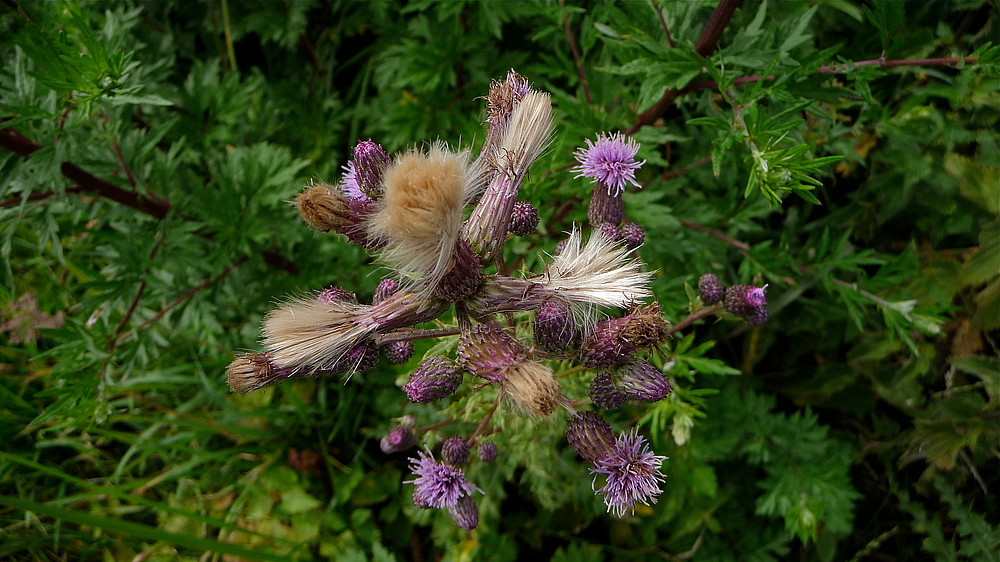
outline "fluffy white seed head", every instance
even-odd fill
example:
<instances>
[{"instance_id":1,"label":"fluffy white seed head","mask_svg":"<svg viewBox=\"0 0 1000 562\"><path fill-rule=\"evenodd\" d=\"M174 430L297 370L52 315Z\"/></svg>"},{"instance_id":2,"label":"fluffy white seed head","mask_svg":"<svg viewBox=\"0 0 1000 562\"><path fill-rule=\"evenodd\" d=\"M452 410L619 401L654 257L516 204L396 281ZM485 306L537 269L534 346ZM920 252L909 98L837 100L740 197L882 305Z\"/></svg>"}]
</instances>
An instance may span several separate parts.
<instances>
[{"instance_id":1,"label":"fluffy white seed head","mask_svg":"<svg viewBox=\"0 0 1000 562\"><path fill-rule=\"evenodd\" d=\"M506 173L513 179L523 177L531 165L539 156L549 141L552 122L551 101L549 94L531 90L514 109L506 132L497 155L497 165L502 173Z\"/></svg>"},{"instance_id":2,"label":"fluffy white seed head","mask_svg":"<svg viewBox=\"0 0 1000 562\"><path fill-rule=\"evenodd\" d=\"M272 311L266 317L262 325L263 343L273 364L281 368L317 370L333 369L351 348L373 332L376 327L372 322L361 322L365 305L344 301L324 303L314 298L293 300Z\"/></svg>"},{"instance_id":3,"label":"fluffy white seed head","mask_svg":"<svg viewBox=\"0 0 1000 562\"><path fill-rule=\"evenodd\" d=\"M481 175L475 166L470 165L467 153L451 153L443 143L435 143L425 152L412 150L402 154L386 169L384 176L384 195L377 210L370 217L367 227L369 237L385 244L381 257L405 279L433 287L450 266L462 225L464 207L482 186Z\"/></svg>"},{"instance_id":4,"label":"fluffy white seed head","mask_svg":"<svg viewBox=\"0 0 1000 562\"><path fill-rule=\"evenodd\" d=\"M595 230L586 244L582 244L580 231L574 229L571 233L565 248L554 258L545 275L532 280L544 285L547 290L555 291L574 305L574 312L588 315L601 305L623 309L632 303L651 296L649 285L652 273L641 271L641 263L629 257L630 250Z\"/></svg>"}]
</instances>

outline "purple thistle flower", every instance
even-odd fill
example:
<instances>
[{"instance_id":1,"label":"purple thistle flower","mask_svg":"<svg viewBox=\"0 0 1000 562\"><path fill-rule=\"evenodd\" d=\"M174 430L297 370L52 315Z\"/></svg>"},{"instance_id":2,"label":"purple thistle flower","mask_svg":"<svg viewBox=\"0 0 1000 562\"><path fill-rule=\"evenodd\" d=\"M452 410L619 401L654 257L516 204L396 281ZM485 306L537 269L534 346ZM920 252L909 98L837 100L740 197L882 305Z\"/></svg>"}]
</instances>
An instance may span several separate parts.
<instances>
[{"instance_id":1,"label":"purple thistle flower","mask_svg":"<svg viewBox=\"0 0 1000 562\"><path fill-rule=\"evenodd\" d=\"M384 170L391 164L391 158L382 146L370 140L358 142L353 151L354 158L352 168L354 183L360 192L371 198L380 198L382 191L382 178Z\"/></svg>"},{"instance_id":2,"label":"purple thistle flower","mask_svg":"<svg viewBox=\"0 0 1000 562\"><path fill-rule=\"evenodd\" d=\"M759 287L748 285L735 285L726 290L724 301L724 306L727 311L734 315L746 318L750 316L755 309L764 307L766 304L766 295L765 290L767 286Z\"/></svg>"},{"instance_id":3,"label":"purple thistle flower","mask_svg":"<svg viewBox=\"0 0 1000 562\"><path fill-rule=\"evenodd\" d=\"M558 299L551 299L544 302L536 313L534 327L534 339L544 349L553 353L561 353L575 347L579 344L580 336L569 305Z\"/></svg>"},{"instance_id":4,"label":"purple thistle flower","mask_svg":"<svg viewBox=\"0 0 1000 562\"><path fill-rule=\"evenodd\" d=\"M589 471L595 475L601 474L606 477L606 484L595 492L604 499L609 512L614 512L618 517L622 517L627 509L633 509L636 503L650 504L656 502L657 496L661 493L660 482L664 481L664 477L659 470L666 457L652 454L644 437L634 432L621 434L606 455L594 462L595 467Z\"/></svg>"},{"instance_id":5,"label":"purple thistle flower","mask_svg":"<svg viewBox=\"0 0 1000 562\"><path fill-rule=\"evenodd\" d=\"M496 444L492 442L481 442L478 447L478 456L481 461L486 462L494 462L498 455L498 448Z\"/></svg>"},{"instance_id":6,"label":"purple thistle flower","mask_svg":"<svg viewBox=\"0 0 1000 562\"><path fill-rule=\"evenodd\" d=\"M435 460L432 455L419 451L417 459L411 458L411 470L417 478L403 483L415 485L414 494L414 501L419 506L426 506L438 508L451 508L456 506L461 498L470 496L474 490L483 493L479 488L466 480L463 470Z\"/></svg>"},{"instance_id":7,"label":"purple thistle flower","mask_svg":"<svg viewBox=\"0 0 1000 562\"><path fill-rule=\"evenodd\" d=\"M620 195L625 189L627 182L639 186L635 179L635 170L641 167L646 161L636 162L635 159L639 146L634 139L627 139L620 133L616 133L610 136L603 134L598 135L596 143L587 138L587 148L581 148L575 154L576 160L581 164L570 171L577 172L577 177L588 177L607 188L609 195Z\"/></svg>"},{"instance_id":8,"label":"purple thistle flower","mask_svg":"<svg viewBox=\"0 0 1000 562\"><path fill-rule=\"evenodd\" d=\"M384 278L379 283L373 295L373 304L377 304L381 302L398 291L399 287L399 283L395 280L390 278Z\"/></svg>"},{"instance_id":9,"label":"purple thistle flower","mask_svg":"<svg viewBox=\"0 0 1000 562\"><path fill-rule=\"evenodd\" d=\"M317 300L322 303L328 305L338 302L344 301L351 302L357 302L357 296L352 292L332 285L325 288L317 294Z\"/></svg>"}]
</instances>

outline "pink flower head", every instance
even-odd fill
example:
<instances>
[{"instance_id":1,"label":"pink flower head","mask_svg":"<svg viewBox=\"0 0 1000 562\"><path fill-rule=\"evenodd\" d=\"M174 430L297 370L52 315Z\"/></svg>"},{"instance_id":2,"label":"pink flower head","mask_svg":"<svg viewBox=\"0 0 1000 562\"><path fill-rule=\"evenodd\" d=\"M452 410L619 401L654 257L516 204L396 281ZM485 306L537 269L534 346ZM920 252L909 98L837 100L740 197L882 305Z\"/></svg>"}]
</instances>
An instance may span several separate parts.
<instances>
[{"instance_id":1,"label":"pink flower head","mask_svg":"<svg viewBox=\"0 0 1000 562\"><path fill-rule=\"evenodd\" d=\"M647 505L651 502L655 503L657 496L661 493L660 484L665 478L659 470L666 457L653 454L649 449L644 437L634 432L621 434L609 451L601 458L594 462L595 468L591 469L592 474L604 474L607 482L596 494L603 496L609 512L614 512L618 517L622 517L627 509L633 509L636 502Z\"/></svg>"},{"instance_id":2,"label":"pink flower head","mask_svg":"<svg viewBox=\"0 0 1000 562\"><path fill-rule=\"evenodd\" d=\"M596 143L587 138L587 148L580 148L575 154L576 160L581 164L570 171L577 172L577 177L588 177L607 187L609 195L618 196L624 191L627 183L639 186L635 179L635 171L643 165L646 161L636 162L635 158L639 147L638 143L632 139L627 139L620 133L616 133L610 136L602 133L597 138Z\"/></svg>"}]
</instances>

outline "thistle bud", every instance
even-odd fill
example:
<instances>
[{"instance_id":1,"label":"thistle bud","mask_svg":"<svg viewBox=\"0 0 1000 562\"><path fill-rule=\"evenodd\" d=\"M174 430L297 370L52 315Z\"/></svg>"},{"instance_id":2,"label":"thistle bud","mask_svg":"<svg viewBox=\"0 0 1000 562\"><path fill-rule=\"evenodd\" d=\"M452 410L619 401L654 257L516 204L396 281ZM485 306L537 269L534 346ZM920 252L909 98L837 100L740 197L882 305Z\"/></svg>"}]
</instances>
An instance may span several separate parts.
<instances>
[{"instance_id":1,"label":"thistle bud","mask_svg":"<svg viewBox=\"0 0 1000 562\"><path fill-rule=\"evenodd\" d=\"M467 463L470 452L470 448L466 440L459 436L453 436L446 439L442 446L442 459L448 464L455 466L461 466Z\"/></svg>"},{"instance_id":2,"label":"thistle bud","mask_svg":"<svg viewBox=\"0 0 1000 562\"><path fill-rule=\"evenodd\" d=\"M357 296L352 292L332 285L325 288L317 294L317 299L320 303L328 305L338 302L357 302Z\"/></svg>"},{"instance_id":3,"label":"thistle bud","mask_svg":"<svg viewBox=\"0 0 1000 562\"><path fill-rule=\"evenodd\" d=\"M614 386L612 382L612 377L610 371L600 371L594 378L591 383L589 390L589 395L593 403L600 408L612 410L620 408L628 399L628 395Z\"/></svg>"},{"instance_id":4,"label":"thistle bud","mask_svg":"<svg viewBox=\"0 0 1000 562\"><path fill-rule=\"evenodd\" d=\"M389 278L385 278L380 281L373 295L373 304L377 304L381 302L398 291L399 287L399 283L393 279Z\"/></svg>"},{"instance_id":5,"label":"thistle bud","mask_svg":"<svg viewBox=\"0 0 1000 562\"><path fill-rule=\"evenodd\" d=\"M569 305L558 299L551 299L544 302L535 314L534 335L536 343L544 349L553 353L561 353L579 345L579 334Z\"/></svg>"},{"instance_id":6,"label":"thistle bud","mask_svg":"<svg viewBox=\"0 0 1000 562\"><path fill-rule=\"evenodd\" d=\"M249 392L264 387L276 381L303 375L296 375L292 370L279 368L273 364L266 353L251 353L238 356L226 367L227 380L231 389L238 392Z\"/></svg>"},{"instance_id":7,"label":"thistle bud","mask_svg":"<svg viewBox=\"0 0 1000 562\"><path fill-rule=\"evenodd\" d=\"M612 378L613 385L620 391L625 393L630 399L655 402L663 399L673 390L668 380L659 369L646 360L634 359L627 362L620 367Z\"/></svg>"},{"instance_id":8,"label":"thistle bud","mask_svg":"<svg viewBox=\"0 0 1000 562\"><path fill-rule=\"evenodd\" d=\"M535 231L539 223L539 217L537 208L529 202L519 200L514 202L509 228L509 232L516 236L523 236L531 233Z\"/></svg>"},{"instance_id":9,"label":"thistle bud","mask_svg":"<svg viewBox=\"0 0 1000 562\"><path fill-rule=\"evenodd\" d=\"M620 194L611 194L605 186L598 184L594 191L588 207L588 215L591 225L608 224L615 226L621 223L624 217L624 203Z\"/></svg>"},{"instance_id":10,"label":"thistle bud","mask_svg":"<svg viewBox=\"0 0 1000 562\"><path fill-rule=\"evenodd\" d=\"M511 365L525 360L525 351L519 342L499 328L491 324L479 324L460 337L456 354L458 361L463 367L474 375L496 382L500 382L504 380L503 370Z\"/></svg>"},{"instance_id":11,"label":"thistle bud","mask_svg":"<svg viewBox=\"0 0 1000 562\"><path fill-rule=\"evenodd\" d=\"M453 264L450 270L445 273L435 288L434 295L438 298L452 302L462 300L476 292L482 283L484 278L483 270L478 256L468 241L460 239L456 245Z\"/></svg>"},{"instance_id":12,"label":"thistle bud","mask_svg":"<svg viewBox=\"0 0 1000 562\"><path fill-rule=\"evenodd\" d=\"M313 183L297 196L294 203L304 221L314 229L326 232L333 230L338 231L355 223L354 214L348 205L348 200L340 191L325 183Z\"/></svg>"},{"instance_id":13,"label":"thistle bud","mask_svg":"<svg viewBox=\"0 0 1000 562\"><path fill-rule=\"evenodd\" d=\"M458 366L450 359L441 355L434 355L423 361L412 375L403 389L411 401L417 403L429 403L450 396L457 389L461 382L462 376Z\"/></svg>"},{"instance_id":14,"label":"thistle bud","mask_svg":"<svg viewBox=\"0 0 1000 562\"><path fill-rule=\"evenodd\" d=\"M354 163L355 175L358 186L365 195L372 199L379 199L382 194L382 176L385 168L389 166L391 159L389 155L382 146L369 139L358 143L354 149Z\"/></svg>"},{"instance_id":15,"label":"thistle bud","mask_svg":"<svg viewBox=\"0 0 1000 562\"><path fill-rule=\"evenodd\" d=\"M554 255L560 255L565 249L569 243L569 239L564 239L557 243L554 251Z\"/></svg>"},{"instance_id":16,"label":"thistle bud","mask_svg":"<svg viewBox=\"0 0 1000 562\"><path fill-rule=\"evenodd\" d=\"M633 250L639 248L644 243L645 235L645 231L642 227L635 223L626 223L620 227L620 235L626 247Z\"/></svg>"},{"instance_id":17,"label":"thistle bud","mask_svg":"<svg viewBox=\"0 0 1000 562\"><path fill-rule=\"evenodd\" d=\"M566 436L569 443L579 456L590 462L595 463L606 456L616 442L616 438L609 423L597 413L588 411L579 413L571 418L567 423Z\"/></svg>"},{"instance_id":18,"label":"thistle bud","mask_svg":"<svg viewBox=\"0 0 1000 562\"><path fill-rule=\"evenodd\" d=\"M594 223L594 230L602 235L605 239L616 242L621 239L621 232L618 226L609 222L602 222L598 223Z\"/></svg>"},{"instance_id":19,"label":"thistle bud","mask_svg":"<svg viewBox=\"0 0 1000 562\"><path fill-rule=\"evenodd\" d=\"M478 447L478 456L481 461L486 462L494 462L498 455L498 448L496 444L492 442L481 442Z\"/></svg>"},{"instance_id":20,"label":"thistle bud","mask_svg":"<svg viewBox=\"0 0 1000 562\"><path fill-rule=\"evenodd\" d=\"M725 295L725 291L720 280L715 274L709 273L705 273L700 278L698 284L699 295L702 301L706 305L713 305L722 301Z\"/></svg>"},{"instance_id":21,"label":"thistle bud","mask_svg":"<svg viewBox=\"0 0 1000 562\"><path fill-rule=\"evenodd\" d=\"M384 347L385 354L390 363L395 364L402 364L407 362L413 356L414 348L412 341L395 341L387 344Z\"/></svg>"},{"instance_id":22,"label":"thistle bud","mask_svg":"<svg viewBox=\"0 0 1000 562\"><path fill-rule=\"evenodd\" d=\"M378 349L374 342L368 341L356 345L346 352L339 362L339 370L344 371L365 372L373 368L378 363Z\"/></svg>"},{"instance_id":23,"label":"thistle bud","mask_svg":"<svg viewBox=\"0 0 1000 562\"><path fill-rule=\"evenodd\" d=\"M477 527L479 518L478 507L474 499L470 496L462 496L454 506L449 508L449 513L452 518L459 527L465 530L470 531Z\"/></svg>"},{"instance_id":24,"label":"thistle bud","mask_svg":"<svg viewBox=\"0 0 1000 562\"><path fill-rule=\"evenodd\" d=\"M760 306L752 309L746 317L746 321L749 326L756 327L763 326L769 318L768 312L765 306Z\"/></svg>"},{"instance_id":25,"label":"thistle bud","mask_svg":"<svg viewBox=\"0 0 1000 562\"><path fill-rule=\"evenodd\" d=\"M417 436L411 427L404 425L397 425L390 428L387 433L380 441L380 448L384 453L389 454L402 451L410 448L416 445L418 441Z\"/></svg>"},{"instance_id":26,"label":"thistle bud","mask_svg":"<svg viewBox=\"0 0 1000 562\"><path fill-rule=\"evenodd\" d=\"M758 287L747 285L736 285L727 289L725 294L724 305L725 309L734 315L746 318L752 313L754 309L762 307L766 305L766 296L765 291L766 287Z\"/></svg>"}]
</instances>

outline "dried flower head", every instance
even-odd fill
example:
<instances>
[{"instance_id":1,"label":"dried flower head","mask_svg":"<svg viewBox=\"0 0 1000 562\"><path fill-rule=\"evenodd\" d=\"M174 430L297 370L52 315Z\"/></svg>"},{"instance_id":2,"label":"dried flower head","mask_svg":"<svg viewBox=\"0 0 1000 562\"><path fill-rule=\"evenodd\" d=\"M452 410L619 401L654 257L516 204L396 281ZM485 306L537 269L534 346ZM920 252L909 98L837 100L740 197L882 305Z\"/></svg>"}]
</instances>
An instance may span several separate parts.
<instances>
[{"instance_id":1,"label":"dried flower head","mask_svg":"<svg viewBox=\"0 0 1000 562\"><path fill-rule=\"evenodd\" d=\"M523 361L512 365L503 370L504 380L500 386L514 403L532 416L543 417L550 415L557 408L561 390L550 368L541 363L530 361Z\"/></svg>"},{"instance_id":2,"label":"dried flower head","mask_svg":"<svg viewBox=\"0 0 1000 562\"><path fill-rule=\"evenodd\" d=\"M228 384L232 390L240 392L248 392L262 388L274 382L295 376L292 372L275 366L266 353L250 353L237 356L227 367L226 371Z\"/></svg>"},{"instance_id":3,"label":"dried flower head","mask_svg":"<svg viewBox=\"0 0 1000 562\"><path fill-rule=\"evenodd\" d=\"M610 318L599 322L585 342L581 351L581 360L584 365L596 369L602 369L624 362L639 349L653 347L666 339L668 323L661 317L659 305L655 303L634 310L622 318Z\"/></svg>"},{"instance_id":4,"label":"dried flower head","mask_svg":"<svg viewBox=\"0 0 1000 562\"><path fill-rule=\"evenodd\" d=\"M598 135L596 143L587 138L587 147L579 149L575 154L577 161L581 164L571 170L578 173L576 177L588 177L607 188L609 195L620 195L625 189L627 182L639 187L635 179L635 171L646 161L636 162L635 159L639 146L634 139L626 139L620 132L610 136L603 134Z\"/></svg>"},{"instance_id":5,"label":"dried flower head","mask_svg":"<svg viewBox=\"0 0 1000 562\"><path fill-rule=\"evenodd\" d=\"M526 350L517 340L498 327L492 324L480 324L474 326L460 337L458 344L456 355L458 362L472 374L494 382L503 382L505 378L504 370L513 364L525 361L526 357Z\"/></svg>"},{"instance_id":6,"label":"dried flower head","mask_svg":"<svg viewBox=\"0 0 1000 562\"><path fill-rule=\"evenodd\" d=\"M571 234L564 249L553 260L546 275L532 279L566 300L591 311L596 306L607 306L622 309L632 303L650 296L649 282L653 274L641 271L641 263L629 257L629 250L601 233L595 231L585 245L581 245L581 233L576 229Z\"/></svg>"},{"instance_id":7,"label":"dried flower head","mask_svg":"<svg viewBox=\"0 0 1000 562\"><path fill-rule=\"evenodd\" d=\"M411 470L417 478L403 482L415 485L414 494L415 504L438 508L450 508L455 506L461 498L470 496L474 490L483 493L480 489L466 480L463 470L435 460L432 455L419 451L417 459L411 458Z\"/></svg>"},{"instance_id":8,"label":"dried flower head","mask_svg":"<svg viewBox=\"0 0 1000 562\"><path fill-rule=\"evenodd\" d=\"M604 456L593 462L595 466L590 472L595 475L604 475L607 483L595 492L602 496L610 512L614 512L619 517L623 517L626 510L633 509L636 503L647 505L654 503L661 492L660 483L665 479L659 469L666 457L652 454L644 438L634 431L622 434Z\"/></svg>"},{"instance_id":9,"label":"dried flower head","mask_svg":"<svg viewBox=\"0 0 1000 562\"><path fill-rule=\"evenodd\" d=\"M316 299L322 304L331 304L340 301L357 302L357 296L352 292L332 285L325 288L318 293Z\"/></svg>"},{"instance_id":10,"label":"dried flower head","mask_svg":"<svg viewBox=\"0 0 1000 562\"><path fill-rule=\"evenodd\" d=\"M405 278L422 283L432 290L451 265L462 224L462 210L479 183L479 173L469 164L467 153L456 154L449 151L443 143L434 143L426 153L412 150L399 156L386 170L384 176L384 194L375 213L371 215L367 224L369 237L386 245L381 257L398 270Z\"/></svg>"},{"instance_id":11,"label":"dried flower head","mask_svg":"<svg viewBox=\"0 0 1000 562\"><path fill-rule=\"evenodd\" d=\"M326 232L333 230L336 231L347 227L355 222L354 214L348 206L347 198L340 191L325 183L318 182L311 184L295 198L294 204L305 222L315 229Z\"/></svg>"}]
</instances>

